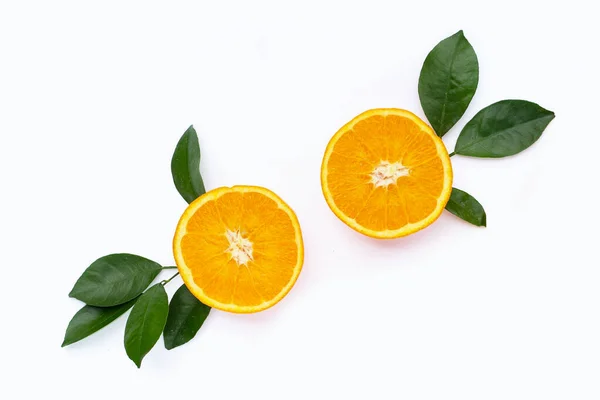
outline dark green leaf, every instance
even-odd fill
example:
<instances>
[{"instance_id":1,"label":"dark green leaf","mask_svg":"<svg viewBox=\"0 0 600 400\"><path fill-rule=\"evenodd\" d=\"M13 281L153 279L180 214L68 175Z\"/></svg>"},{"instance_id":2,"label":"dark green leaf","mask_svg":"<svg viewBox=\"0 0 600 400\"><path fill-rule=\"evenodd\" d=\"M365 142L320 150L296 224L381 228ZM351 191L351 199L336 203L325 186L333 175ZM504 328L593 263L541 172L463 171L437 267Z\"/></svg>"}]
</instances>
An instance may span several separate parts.
<instances>
[{"instance_id":1,"label":"dark green leaf","mask_svg":"<svg viewBox=\"0 0 600 400\"><path fill-rule=\"evenodd\" d=\"M446 210L466 221L477 226L486 226L486 214L481 204L473 197L469 194L457 188L452 188L452 190L450 198L446 205Z\"/></svg>"},{"instance_id":2,"label":"dark green leaf","mask_svg":"<svg viewBox=\"0 0 600 400\"><path fill-rule=\"evenodd\" d=\"M474 95L478 84L479 74L478 60L475 52L461 30L455 34L439 42L426 58L421 71L418 86L420 100L425 114L438 136L442 136L449 131L462 116L466 110Z\"/></svg>"},{"instance_id":3,"label":"dark green leaf","mask_svg":"<svg viewBox=\"0 0 600 400\"><path fill-rule=\"evenodd\" d=\"M153 286L140 296L128 318L125 330L124 344L128 357L140 368L143 357L151 350L158 340L162 332L166 322L169 310L167 294L162 284L159 283Z\"/></svg>"},{"instance_id":4,"label":"dark green leaf","mask_svg":"<svg viewBox=\"0 0 600 400\"><path fill-rule=\"evenodd\" d=\"M112 254L98 259L89 266L76 283L69 295L84 302L89 305L104 307L109 307L125 303L136 297L144 291L161 270L161 266L155 262L133 254Z\"/></svg>"},{"instance_id":5,"label":"dark green leaf","mask_svg":"<svg viewBox=\"0 0 600 400\"><path fill-rule=\"evenodd\" d=\"M211 309L210 307L202 303L189 291L187 287L183 284L174 295L169 306L169 313L163 336L165 347L169 350L184 344L193 338L201 327L208 315Z\"/></svg>"},{"instance_id":6,"label":"dark green leaf","mask_svg":"<svg viewBox=\"0 0 600 400\"><path fill-rule=\"evenodd\" d=\"M182 136L177 145L171 161L171 169L174 183L181 196L189 203L190 203L198 197L205 193L205 187L199 170L200 160L200 151L198 139L195 129L191 125Z\"/></svg>"},{"instance_id":7,"label":"dark green leaf","mask_svg":"<svg viewBox=\"0 0 600 400\"><path fill-rule=\"evenodd\" d=\"M114 321L132 307L138 298L136 298L126 303L111 307L98 307L86 305L82 308L74 315L69 324L66 331L62 347L72 344L89 336Z\"/></svg>"},{"instance_id":8,"label":"dark green leaf","mask_svg":"<svg viewBox=\"0 0 600 400\"><path fill-rule=\"evenodd\" d=\"M493 104L481 110L463 129L457 141L454 153L463 155L477 157L499 158L517 154L530 146L539 139L546 127L555 116L553 112L545 109L534 103L522 100L504 100Z\"/></svg>"}]
</instances>

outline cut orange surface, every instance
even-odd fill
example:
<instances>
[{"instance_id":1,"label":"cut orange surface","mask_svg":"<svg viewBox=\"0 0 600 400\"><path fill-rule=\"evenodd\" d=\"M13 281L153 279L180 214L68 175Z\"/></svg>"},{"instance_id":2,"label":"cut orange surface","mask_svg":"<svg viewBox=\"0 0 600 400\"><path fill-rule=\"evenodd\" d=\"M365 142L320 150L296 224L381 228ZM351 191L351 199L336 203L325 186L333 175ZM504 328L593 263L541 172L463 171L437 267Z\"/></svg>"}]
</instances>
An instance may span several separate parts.
<instances>
[{"instance_id":1,"label":"cut orange surface","mask_svg":"<svg viewBox=\"0 0 600 400\"><path fill-rule=\"evenodd\" d=\"M237 313L251 313L267 309L281 300L290 290L298 278L303 262L303 242L300 226L295 214L284 201L268 189L249 186L237 186L230 188L221 188L210 191L193 201L184 212L177 226L173 244L174 254L178 269L188 289L201 301L207 305L222 310Z\"/></svg>"},{"instance_id":2,"label":"cut orange surface","mask_svg":"<svg viewBox=\"0 0 600 400\"><path fill-rule=\"evenodd\" d=\"M409 111L398 109L373 109L360 114L341 128L329 142L323 160L321 172L321 184L326 201L336 216L356 231L375 238L395 238L408 235L426 227L435 221L444 209L452 190L452 169L448 153L442 141L426 123Z\"/></svg>"}]
</instances>

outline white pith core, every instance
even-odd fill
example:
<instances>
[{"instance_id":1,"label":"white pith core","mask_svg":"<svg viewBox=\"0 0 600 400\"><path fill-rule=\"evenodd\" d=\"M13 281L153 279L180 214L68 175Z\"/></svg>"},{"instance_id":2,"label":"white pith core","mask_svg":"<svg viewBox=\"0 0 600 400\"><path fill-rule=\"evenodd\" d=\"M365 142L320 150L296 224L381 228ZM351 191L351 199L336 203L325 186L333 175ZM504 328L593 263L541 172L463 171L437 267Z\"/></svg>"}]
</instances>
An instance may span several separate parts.
<instances>
[{"instance_id":1,"label":"white pith core","mask_svg":"<svg viewBox=\"0 0 600 400\"><path fill-rule=\"evenodd\" d=\"M371 182L377 187L386 187L391 184L395 184L399 177L409 175L410 171L409 169L405 167L399 162L391 163L388 161L381 161L381 163L375 168L371 174Z\"/></svg>"},{"instance_id":2,"label":"white pith core","mask_svg":"<svg viewBox=\"0 0 600 400\"><path fill-rule=\"evenodd\" d=\"M231 258L236 261L239 266L246 265L249 261L253 260L253 245L251 241L243 237L239 230L235 231L227 230L225 234L227 238L229 243L229 247L226 251L230 254Z\"/></svg>"}]
</instances>

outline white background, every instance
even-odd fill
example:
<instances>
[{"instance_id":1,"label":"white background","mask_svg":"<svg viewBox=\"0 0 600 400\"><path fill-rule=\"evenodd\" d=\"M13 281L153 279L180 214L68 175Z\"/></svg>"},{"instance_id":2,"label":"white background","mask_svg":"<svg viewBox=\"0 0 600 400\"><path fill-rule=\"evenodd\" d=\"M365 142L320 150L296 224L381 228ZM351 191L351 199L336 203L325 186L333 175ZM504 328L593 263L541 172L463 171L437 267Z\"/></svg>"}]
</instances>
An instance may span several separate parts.
<instances>
[{"instance_id":1,"label":"white background","mask_svg":"<svg viewBox=\"0 0 600 400\"><path fill-rule=\"evenodd\" d=\"M0 126L2 318L0 361L3 367L0 397L7 399L35 398L88 399L124 398L259 399L599 399L600 395L600 278L598 255L598 42L600 32L591 1L433 1L295 2L244 1L163 2L1 1L0 6ZM170 159L177 140L191 123L198 131L203 154L201 169L208 188L238 184L263 185L275 191L297 211L304 233L306 256L303 272L291 293L278 306L259 314L243 316L214 311L192 343L166 352L161 340L138 369L125 355L123 340L124 317L90 338L66 348L60 347L68 321L82 305L67 295L76 279L95 258L114 252L130 252L172 265L171 241L176 222L186 205L175 190L170 175ZM454 157L455 185L478 197L488 213L488 229L472 227L446 212L431 228L397 241L378 241L356 234L335 218L322 197L319 178L320 163L327 142L339 127L363 110L376 107L404 107L424 117L417 95L418 72L426 55L437 42L462 28L480 57L480 86L464 118L443 138L451 151L462 126L481 108L504 98L528 99L556 112L556 118L534 146L513 158L490 160ZM178 278L167 287L171 295L182 282Z\"/></svg>"}]
</instances>

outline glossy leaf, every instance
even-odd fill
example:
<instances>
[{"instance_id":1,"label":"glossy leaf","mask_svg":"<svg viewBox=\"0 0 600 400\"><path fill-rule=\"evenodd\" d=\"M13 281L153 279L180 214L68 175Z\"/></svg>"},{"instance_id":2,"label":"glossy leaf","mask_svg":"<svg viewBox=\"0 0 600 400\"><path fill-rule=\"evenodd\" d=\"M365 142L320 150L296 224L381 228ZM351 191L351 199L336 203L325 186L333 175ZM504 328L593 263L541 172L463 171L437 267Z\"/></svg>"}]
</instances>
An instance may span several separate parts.
<instances>
[{"instance_id":1,"label":"glossy leaf","mask_svg":"<svg viewBox=\"0 0 600 400\"><path fill-rule=\"evenodd\" d=\"M148 286L161 270L161 266L157 263L146 258L131 254L111 254L95 261L89 266L76 283L69 295L86 303L93 306L108 307L126 303L141 294Z\"/></svg>"},{"instance_id":2,"label":"glossy leaf","mask_svg":"<svg viewBox=\"0 0 600 400\"><path fill-rule=\"evenodd\" d=\"M176 292L171 300L169 307L169 313L163 336L165 347L169 350L184 344L191 340L196 334L201 327L210 312L211 308L201 302L189 291L184 283Z\"/></svg>"},{"instance_id":3,"label":"glossy leaf","mask_svg":"<svg viewBox=\"0 0 600 400\"><path fill-rule=\"evenodd\" d=\"M144 357L151 350L158 340L162 332L166 322L169 310L167 294L162 284L158 283L153 286L140 296L130 314L126 325L124 342L126 351L128 356L139 368Z\"/></svg>"},{"instance_id":4,"label":"glossy leaf","mask_svg":"<svg viewBox=\"0 0 600 400\"><path fill-rule=\"evenodd\" d=\"M479 68L477 56L473 48L466 38L462 30L438 43L426 58L419 77L418 90L422 107L428 119L438 136L442 136L450 130L463 115L475 93L478 84L479 74Z\"/></svg>"},{"instance_id":5,"label":"glossy leaf","mask_svg":"<svg viewBox=\"0 0 600 400\"><path fill-rule=\"evenodd\" d=\"M204 184L199 169L201 155L199 145L197 134L193 126L190 126L182 136L177 145L171 161L171 169L174 183L181 196L189 203L190 203L205 192Z\"/></svg>"},{"instance_id":6,"label":"glossy leaf","mask_svg":"<svg viewBox=\"0 0 600 400\"><path fill-rule=\"evenodd\" d=\"M555 116L553 112L545 109L534 103L522 100L502 100L483 109L470 121L464 127L457 141L454 153L467 156L478 157L497 158L509 156L519 153L530 146L539 139L546 127Z\"/></svg>"},{"instance_id":7,"label":"glossy leaf","mask_svg":"<svg viewBox=\"0 0 600 400\"><path fill-rule=\"evenodd\" d=\"M473 196L457 188L452 188L452 190L450 198L446 205L446 210L466 221L477 226L486 226L486 214L483 207Z\"/></svg>"},{"instance_id":8,"label":"glossy leaf","mask_svg":"<svg viewBox=\"0 0 600 400\"><path fill-rule=\"evenodd\" d=\"M128 310L136 303L136 298L126 303L111 307L98 307L86 305L77 312L70 321L66 331L62 347L72 344L79 341L96 332L111 323Z\"/></svg>"}]
</instances>

